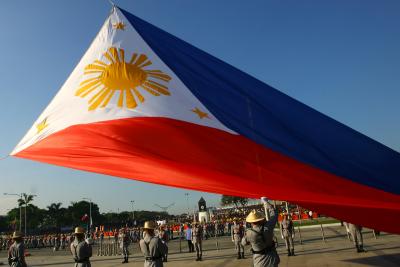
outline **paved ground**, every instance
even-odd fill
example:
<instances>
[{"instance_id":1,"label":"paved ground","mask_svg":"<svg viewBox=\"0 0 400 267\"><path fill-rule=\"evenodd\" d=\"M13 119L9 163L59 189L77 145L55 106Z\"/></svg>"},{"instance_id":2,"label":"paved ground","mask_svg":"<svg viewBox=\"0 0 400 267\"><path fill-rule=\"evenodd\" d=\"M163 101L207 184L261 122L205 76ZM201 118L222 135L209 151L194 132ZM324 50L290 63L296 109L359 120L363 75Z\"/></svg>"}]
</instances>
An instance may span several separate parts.
<instances>
[{"instance_id":1,"label":"paved ground","mask_svg":"<svg viewBox=\"0 0 400 267\"><path fill-rule=\"evenodd\" d=\"M339 226L324 227L326 243L322 240L320 227L314 227L301 230L303 244L299 244L299 235L296 236L296 257L286 257L284 245L279 239L278 252L281 258L281 262L280 266L336 266L400 266L400 235L383 234L376 239L369 230L364 230L364 239L367 252L358 254L346 237L344 228ZM205 241L204 244L203 262L198 262L194 261L196 255L185 252L179 254L179 241L175 240L170 242L169 246L170 252L169 261L164 265L169 267L196 266L214 266L218 267L229 266L235 267L240 266L251 266L251 255L247 252L247 259L237 261L233 245L228 237L218 238L220 250L216 250L216 246L215 239ZM47 248L43 250L31 250L32 256L28 257L27 260L29 266L56 266L60 267L69 266L73 266L71 256L65 251L61 251L53 252ZM143 266L143 259L139 253L137 244L134 244L133 250L133 258L131 257L129 264L121 264L121 257L109 256L94 256L92 259L92 266L108 267L109 266ZM6 256L4 251L0 251L0 262L6 263ZM182 242L182 249L187 250L186 243Z\"/></svg>"}]
</instances>

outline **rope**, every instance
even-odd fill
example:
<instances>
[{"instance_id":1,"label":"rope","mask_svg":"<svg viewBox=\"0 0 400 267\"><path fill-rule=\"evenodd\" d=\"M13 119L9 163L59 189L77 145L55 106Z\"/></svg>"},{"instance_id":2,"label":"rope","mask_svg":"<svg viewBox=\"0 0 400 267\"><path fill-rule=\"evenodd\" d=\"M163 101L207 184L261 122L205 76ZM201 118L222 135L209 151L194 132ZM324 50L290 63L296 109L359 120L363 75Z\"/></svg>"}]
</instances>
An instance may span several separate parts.
<instances>
[{"instance_id":1,"label":"rope","mask_svg":"<svg viewBox=\"0 0 400 267\"><path fill-rule=\"evenodd\" d=\"M5 155L7 156L0 157L0 160L5 160L6 159L11 155Z\"/></svg>"}]
</instances>

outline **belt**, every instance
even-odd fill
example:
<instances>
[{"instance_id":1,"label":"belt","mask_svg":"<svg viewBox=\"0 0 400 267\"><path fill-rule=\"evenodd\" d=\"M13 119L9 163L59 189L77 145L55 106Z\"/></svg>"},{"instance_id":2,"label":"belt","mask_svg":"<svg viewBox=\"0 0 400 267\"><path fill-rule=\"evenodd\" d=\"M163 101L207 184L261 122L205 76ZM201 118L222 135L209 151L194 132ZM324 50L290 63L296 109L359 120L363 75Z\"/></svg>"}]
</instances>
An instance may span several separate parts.
<instances>
[{"instance_id":1,"label":"belt","mask_svg":"<svg viewBox=\"0 0 400 267\"><path fill-rule=\"evenodd\" d=\"M86 258L81 260L75 259L74 258L75 262L76 263L84 263L89 262L89 258Z\"/></svg>"},{"instance_id":2,"label":"belt","mask_svg":"<svg viewBox=\"0 0 400 267\"><path fill-rule=\"evenodd\" d=\"M148 261L155 261L161 259L161 257L145 257L145 260Z\"/></svg>"},{"instance_id":3,"label":"belt","mask_svg":"<svg viewBox=\"0 0 400 267\"><path fill-rule=\"evenodd\" d=\"M276 243L272 242L272 246L264 248L263 250L259 251L254 251L252 248L251 251L254 254L265 254L271 251L275 248L275 244Z\"/></svg>"}]
</instances>

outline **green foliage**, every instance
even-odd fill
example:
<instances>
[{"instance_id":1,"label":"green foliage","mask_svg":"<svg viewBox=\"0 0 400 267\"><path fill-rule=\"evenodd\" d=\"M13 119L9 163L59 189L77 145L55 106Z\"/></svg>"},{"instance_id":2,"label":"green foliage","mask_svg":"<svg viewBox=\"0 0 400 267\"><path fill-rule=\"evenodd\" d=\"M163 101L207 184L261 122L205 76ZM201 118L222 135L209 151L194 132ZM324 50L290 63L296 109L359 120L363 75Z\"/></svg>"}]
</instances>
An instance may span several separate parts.
<instances>
[{"instance_id":1,"label":"green foliage","mask_svg":"<svg viewBox=\"0 0 400 267\"><path fill-rule=\"evenodd\" d=\"M11 231L19 228L20 210L20 206L22 209L22 228L24 228L24 223L25 207L26 205L27 223L28 232L35 231L57 231L62 227L74 226L82 224L81 219L85 214L89 215L90 211L90 203L87 201L72 202L68 207L62 207L62 203L52 203L44 209L41 209L31 203L33 200L33 196L24 194L21 199L18 200L18 207L11 210L7 213L7 215L0 218L0 229ZM125 211L118 213L111 212L102 214L100 214L98 205L96 203L92 203L92 219L95 226L103 225L114 226L122 226L127 224L131 225L133 221L133 215L131 211ZM150 211L135 211L134 218L138 223L142 223L147 220L164 219L170 219L173 217L166 212Z\"/></svg>"},{"instance_id":2,"label":"green foliage","mask_svg":"<svg viewBox=\"0 0 400 267\"><path fill-rule=\"evenodd\" d=\"M237 197L235 196L222 195L221 200L221 205L224 206L234 205L237 208L239 208L239 206L244 207L248 202L248 198Z\"/></svg>"}]
</instances>

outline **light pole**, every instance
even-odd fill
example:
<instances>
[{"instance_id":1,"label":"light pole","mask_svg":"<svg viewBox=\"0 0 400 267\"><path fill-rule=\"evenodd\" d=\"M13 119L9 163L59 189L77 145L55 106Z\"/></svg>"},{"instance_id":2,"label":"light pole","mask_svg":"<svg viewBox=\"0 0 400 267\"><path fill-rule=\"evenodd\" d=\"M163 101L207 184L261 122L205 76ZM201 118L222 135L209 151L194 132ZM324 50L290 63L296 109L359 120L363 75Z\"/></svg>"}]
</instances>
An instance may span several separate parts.
<instances>
[{"instance_id":1,"label":"light pole","mask_svg":"<svg viewBox=\"0 0 400 267\"><path fill-rule=\"evenodd\" d=\"M134 225L134 221L135 217L134 216L134 202L136 201L132 200L130 201L132 205L132 225Z\"/></svg>"},{"instance_id":2,"label":"light pole","mask_svg":"<svg viewBox=\"0 0 400 267\"><path fill-rule=\"evenodd\" d=\"M89 206L90 210L89 215L89 227L88 231L90 234L92 227L92 199L88 198L82 198L85 200L89 200Z\"/></svg>"},{"instance_id":3,"label":"light pole","mask_svg":"<svg viewBox=\"0 0 400 267\"><path fill-rule=\"evenodd\" d=\"M186 198L187 202L187 214L189 217L189 200L188 202L189 193L185 193Z\"/></svg>"},{"instance_id":4,"label":"light pole","mask_svg":"<svg viewBox=\"0 0 400 267\"><path fill-rule=\"evenodd\" d=\"M20 216L19 223L19 230L21 233L22 227L22 205L19 205ZM21 197L19 198L22 199L22 192L21 194L9 193L4 193L4 195L15 196Z\"/></svg>"},{"instance_id":5,"label":"light pole","mask_svg":"<svg viewBox=\"0 0 400 267\"><path fill-rule=\"evenodd\" d=\"M26 214L27 210L27 203L28 195L25 194L24 196L25 208L25 222L24 227L25 225L24 229L25 228L24 234L26 237L27 231L27 212ZM32 196L32 201L33 200L33 196L34 197L38 195L29 195Z\"/></svg>"}]
</instances>

